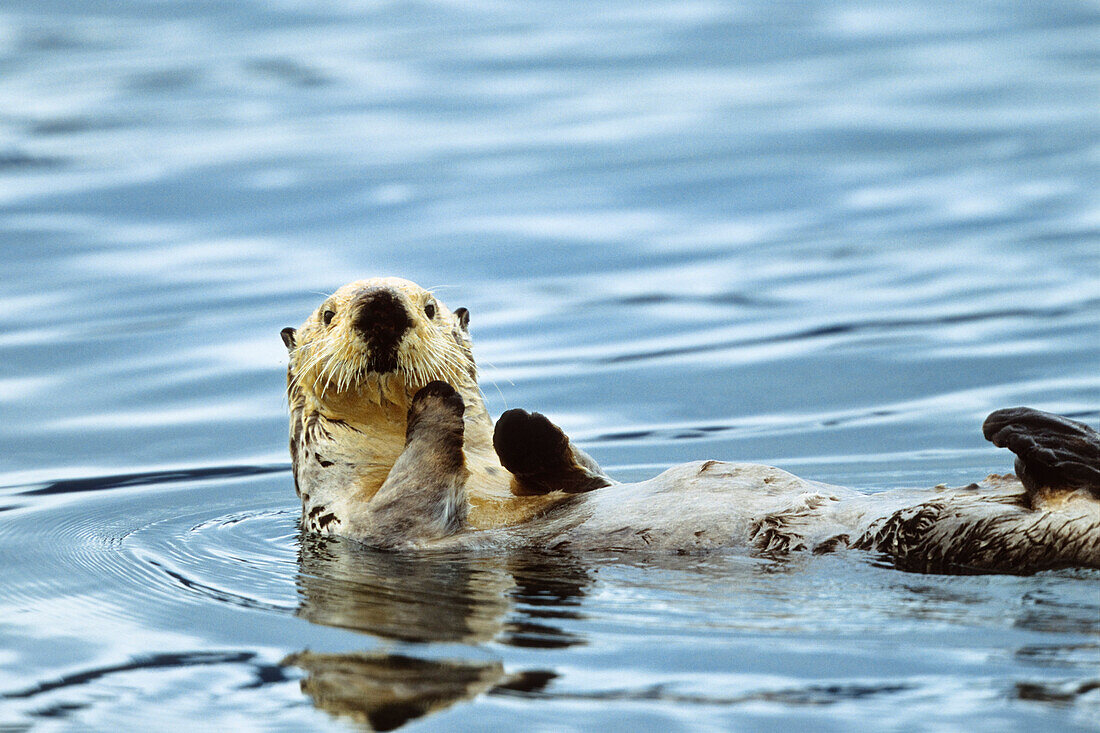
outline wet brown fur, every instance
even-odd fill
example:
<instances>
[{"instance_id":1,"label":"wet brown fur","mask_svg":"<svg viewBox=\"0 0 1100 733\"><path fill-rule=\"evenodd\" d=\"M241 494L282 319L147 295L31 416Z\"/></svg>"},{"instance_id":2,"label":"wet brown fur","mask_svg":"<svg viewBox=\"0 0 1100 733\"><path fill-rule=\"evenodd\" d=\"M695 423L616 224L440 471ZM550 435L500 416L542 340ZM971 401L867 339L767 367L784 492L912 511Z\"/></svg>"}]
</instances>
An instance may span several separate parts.
<instances>
[{"instance_id":1,"label":"wet brown fur","mask_svg":"<svg viewBox=\"0 0 1100 733\"><path fill-rule=\"evenodd\" d=\"M948 573L1031 572L1068 567L1100 567L1100 506L1087 492L1045 488L1041 491L1053 500L1045 503L1013 477L989 476L977 492L967 487L906 507L873 522L850 546L874 551L889 557L895 566L908 571Z\"/></svg>"},{"instance_id":2,"label":"wet brown fur","mask_svg":"<svg viewBox=\"0 0 1100 733\"><path fill-rule=\"evenodd\" d=\"M303 500L302 527L320 533L347 533L346 516L370 504L405 449L407 419L414 395L429 382L437 380L453 385L464 402L464 463L469 473L466 522L471 528L485 529L525 522L568 498L560 491L521 497L512 493L512 476L501 464L492 445L493 425L478 387L477 371L466 326L469 315L462 309L453 313L427 290L399 278L380 278L349 283L327 298L298 329L284 329L283 337L289 351L287 394L290 411L290 450L296 487ZM370 370L370 350L352 327L363 292L385 288L405 304L413 325L403 338L397 353L397 368L383 375ZM312 508L325 505L335 517L324 524ZM430 303L435 313L429 319L424 307Z\"/></svg>"},{"instance_id":3,"label":"wet brown fur","mask_svg":"<svg viewBox=\"0 0 1100 733\"><path fill-rule=\"evenodd\" d=\"M495 437L478 388L464 310L452 314L428 292L405 280L381 279L353 283L337 291L296 331L283 332L290 354L288 393L291 411L291 452L304 529L323 534L343 534L381 547L502 547L535 545L549 548L700 551L741 545L769 558L803 550L822 554L849 546L882 554L900 568L920 572L1027 572L1069 566L1100 567L1100 435L1084 424L1025 408L996 411L985 423L987 438L1016 452L1020 477L995 475L966 487L867 494L804 480L770 467L709 461L683 465L639 484L615 485L545 417L515 409L502 416ZM398 294L410 312L412 325L397 349L395 368L381 375L368 369L372 356L347 326L363 293L381 287ZM434 318L425 317L426 303L434 304Z\"/></svg>"}]
</instances>

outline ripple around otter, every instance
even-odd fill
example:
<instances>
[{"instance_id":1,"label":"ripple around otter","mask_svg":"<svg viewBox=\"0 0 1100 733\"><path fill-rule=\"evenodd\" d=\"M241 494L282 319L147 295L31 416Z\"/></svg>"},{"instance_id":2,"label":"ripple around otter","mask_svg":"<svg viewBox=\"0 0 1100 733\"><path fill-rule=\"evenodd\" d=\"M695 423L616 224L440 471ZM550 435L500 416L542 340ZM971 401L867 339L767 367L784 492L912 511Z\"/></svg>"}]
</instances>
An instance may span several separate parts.
<instances>
[{"instance_id":1,"label":"ripple around otter","mask_svg":"<svg viewBox=\"0 0 1100 733\"><path fill-rule=\"evenodd\" d=\"M56 507L52 503L21 509L0 532L5 542L30 547L43 556L39 561L74 575L95 577L125 593L169 604L197 604L205 600L287 613L295 611L293 580L295 564L291 546L296 535L296 513L284 507L217 514L218 502L174 505L165 498L210 494L209 477L250 477L271 472L260 467L244 470L205 469L185 472L191 487L180 491L171 488L182 472L157 472L77 482L78 490L127 488ZM38 584L30 584L23 596L17 589L14 596L22 604L34 604ZM72 492L34 490L23 495L53 496ZM240 503L223 497L222 508L236 510ZM117 613L132 614L134 609L122 604ZM53 482L49 487L66 486L75 482ZM163 515L169 505L175 510L171 517ZM41 520L47 510L51 521Z\"/></svg>"}]
</instances>

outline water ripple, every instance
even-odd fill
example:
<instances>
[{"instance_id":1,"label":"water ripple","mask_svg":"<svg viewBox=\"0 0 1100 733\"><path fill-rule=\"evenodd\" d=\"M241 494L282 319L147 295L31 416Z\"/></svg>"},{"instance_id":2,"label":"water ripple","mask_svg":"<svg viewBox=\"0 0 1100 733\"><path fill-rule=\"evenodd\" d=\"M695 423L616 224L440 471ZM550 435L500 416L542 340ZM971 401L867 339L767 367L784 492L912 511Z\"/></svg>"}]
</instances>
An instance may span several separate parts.
<instances>
[{"instance_id":1,"label":"water ripple","mask_svg":"<svg viewBox=\"0 0 1100 733\"><path fill-rule=\"evenodd\" d=\"M0 529L0 543L28 548L26 562L46 563L74 578L97 578L104 589L115 589L95 607L94 614L115 613L123 616L168 614L165 606L134 607L124 600L131 595L178 607L210 602L290 614L297 609L293 578L297 568L294 551L297 513L283 506L238 511L239 499L217 497L206 486L227 480L256 481L278 470L262 466L238 466L143 473L67 482L52 482L44 489L23 493L43 497L56 497L92 489L128 487L126 492L108 492L68 504L40 503L13 513L12 519ZM38 582L15 582L7 603L14 607L29 607L48 598L49 590ZM184 490L182 497L209 495L215 500L208 505L180 501L179 489L172 488L182 482L197 482L198 486ZM219 513L219 508L234 507L234 511ZM46 512L52 519L46 523L40 519Z\"/></svg>"}]
</instances>

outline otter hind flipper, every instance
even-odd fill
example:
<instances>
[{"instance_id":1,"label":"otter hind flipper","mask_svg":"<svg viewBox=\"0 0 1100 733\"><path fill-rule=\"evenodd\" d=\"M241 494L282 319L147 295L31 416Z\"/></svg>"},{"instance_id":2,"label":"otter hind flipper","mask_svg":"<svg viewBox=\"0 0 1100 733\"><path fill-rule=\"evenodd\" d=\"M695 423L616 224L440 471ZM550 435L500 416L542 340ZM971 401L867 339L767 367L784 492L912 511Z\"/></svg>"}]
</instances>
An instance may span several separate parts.
<instances>
[{"instance_id":1,"label":"otter hind flipper","mask_svg":"<svg viewBox=\"0 0 1100 733\"><path fill-rule=\"evenodd\" d=\"M983 425L983 435L995 445L1007 448L1017 455L1016 474L1030 493L1043 488L1066 489L1087 489L1100 498L1100 433L1084 423L1026 407L1018 407L995 411L988 416Z\"/></svg>"},{"instance_id":2,"label":"otter hind flipper","mask_svg":"<svg viewBox=\"0 0 1100 733\"><path fill-rule=\"evenodd\" d=\"M512 490L515 495L537 495L559 490L569 493L580 493L611 485L611 481L592 458L572 444L564 432L540 413L529 413L520 409L511 409L502 414L494 429L493 444L502 465L513 474Z\"/></svg>"},{"instance_id":3,"label":"otter hind flipper","mask_svg":"<svg viewBox=\"0 0 1100 733\"><path fill-rule=\"evenodd\" d=\"M465 408L462 398L451 385L439 381L430 383L415 394L408 412L405 448L394 464L387 478L369 504L370 529L367 541L377 546L394 547L442 538L455 533L465 524L467 510L465 485L469 474L463 450L464 426L463 419Z\"/></svg>"}]
</instances>

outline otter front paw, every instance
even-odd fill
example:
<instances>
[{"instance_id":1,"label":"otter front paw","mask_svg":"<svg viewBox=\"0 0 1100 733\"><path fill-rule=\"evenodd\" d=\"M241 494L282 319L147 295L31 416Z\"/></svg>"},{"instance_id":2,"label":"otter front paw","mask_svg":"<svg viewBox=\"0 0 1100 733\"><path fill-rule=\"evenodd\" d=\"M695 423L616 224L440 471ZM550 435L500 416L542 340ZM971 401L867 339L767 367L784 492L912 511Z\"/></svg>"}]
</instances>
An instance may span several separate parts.
<instances>
[{"instance_id":1,"label":"otter front paw","mask_svg":"<svg viewBox=\"0 0 1100 733\"><path fill-rule=\"evenodd\" d=\"M502 465L513 474L512 490L515 495L543 494L557 490L573 493L588 491L612 483L600 471L593 460L570 444L569 438L555 425L540 413L529 413L521 409L513 409L505 412L497 422L494 433L493 444Z\"/></svg>"},{"instance_id":2,"label":"otter front paw","mask_svg":"<svg viewBox=\"0 0 1100 733\"><path fill-rule=\"evenodd\" d=\"M503 466L517 477L527 477L545 475L560 470L566 463L569 441L563 432L540 413L529 413L521 409L511 409L502 414L495 427L493 445Z\"/></svg>"}]
</instances>

